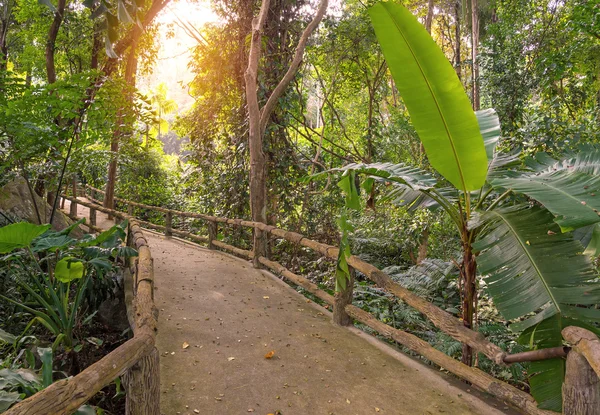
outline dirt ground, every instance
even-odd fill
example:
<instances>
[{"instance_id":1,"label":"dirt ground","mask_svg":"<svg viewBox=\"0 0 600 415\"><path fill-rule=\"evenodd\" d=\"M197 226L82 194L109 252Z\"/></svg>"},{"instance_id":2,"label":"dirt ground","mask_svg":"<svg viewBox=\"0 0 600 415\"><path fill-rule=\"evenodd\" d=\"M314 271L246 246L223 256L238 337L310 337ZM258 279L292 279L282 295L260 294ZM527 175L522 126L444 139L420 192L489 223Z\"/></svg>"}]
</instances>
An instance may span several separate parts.
<instances>
[{"instance_id":1,"label":"dirt ground","mask_svg":"<svg viewBox=\"0 0 600 415\"><path fill-rule=\"evenodd\" d=\"M157 344L160 353L161 387L161 413L165 415L188 414L241 414L324 415L403 414L410 415L433 414L516 414L504 404L477 393L464 384L395 350L358 330L335 326L328 311L307 299L272 274L253 269L248 262L185 242L148 232L147 236L154 259L156 288L155 301L160 311ZM108 225L103 216L98 213L98 226Z\"/></svg>"}]
</instances>

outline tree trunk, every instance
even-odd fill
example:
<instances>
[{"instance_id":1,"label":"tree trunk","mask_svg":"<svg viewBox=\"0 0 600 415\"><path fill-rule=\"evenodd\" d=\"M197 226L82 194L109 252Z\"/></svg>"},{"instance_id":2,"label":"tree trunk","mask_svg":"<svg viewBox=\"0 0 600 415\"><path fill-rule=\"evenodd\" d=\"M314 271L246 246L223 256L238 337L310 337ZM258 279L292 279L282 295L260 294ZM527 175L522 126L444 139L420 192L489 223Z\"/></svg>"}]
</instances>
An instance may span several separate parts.
<instances>
[{"instance_id":1,"label":"tree trunk","mask_svg":"<svg viewBox=\"0 0 600 415\"><path fill-rule=\"evenodd\" d=\"M246 95L249 123L250 177L250 202L252 221L266 223L267 179L266 160L263 148L263 136L271 114L278 100L295 76L301 61L308 39L323 17L327 8L328 0L321 0L316 15L303 32L296 48L293 59L286 73L271 94L262 109L258 104L257 85L258 68L261 52L262 31L265 25L269 10L270 0L263 0L258 17L254 19L252 26L252 34L247 68L245 73L246 89ZM261 231L255 228L254 233L254 267L262 267L258 259L266 253L266 235Z\"/></svg>"},{"instance_id":2,"label":"tree trunk","mask_svg":"<svg viewBox=\"0 0 600 415\"><path fill-rule=\"evenodd\" d=\"M124 115L122 110L117 116L117 125L113 134L111 145L111 159L108 170L108 177L105 192L105 196L103 206L107 208L113 209L114 205L115 189L117 177L117 173L118 157L121 137L124 132L121 127L124 122ZM138 62L137 47L139 39L142 31L139 27L135 26L132 36L133 37L125 69L125 80L127 87L127 102L133 104L133 91L135 90L137 67Z\"/></svg>"},{"instance_id":3,"label":"tree trunk","mask_svg":"<svg viewBox=\"0 0 600 415\"><path fill-rule=\"evenodd\" d=\"M58 4L54 14L54 18L49 30L45 52L45 57L47 77L49 85L56 82L56 71L54 57L56 39L64 16L66 5L66 0L58 0Z\"/></svg>"},{"instance_id":4,"label":"tree trunk","mask_svg":"<svg viewBox=\"0 0 600 415\"><path fill-rule=\"evenodd\" d=\"M422 264L423 260L427 258L428 248L429 237L430 233L429 229L426 228L422 233L420 238L418 250L418 255L416 259L416 265Z\"/></svg>"},{"instance_id":5,"label":"tree trunk","mask_svg":"<svg viewBox=\"0 0 600 415\"><path fill-rule=\"evenodd\" d=\"M461 2L457 0L454 6L455 30L455 37L456 41L455 46L455 60L454 64L455 68L458 78L462 81L461 60L461 31L460 8Z\"/></svg>"},{"instance_id":6,"label":"tree trunk","mask_svg":"<svg viewBox=\"0 0 600 415\"><path fill-rule=\"evenodd\" d=\"M433 18L434 6L434 0L429 0L428 3L428 9L425 22L425 27L428 33L431 34L432 22Z\"/></svg>"},{"instance_id":7,"label":"tree trunk","mask_svg":"<svg viewBox=\"0 0 600 415\"><path fill-rule=\"evenodd\" d=\"M562 387L563 397L563 415L600 415L600 378L594 371L584 356L572 349L567 356L565 380Z\"/></svg>"},{"instance_id":8,"label":"tree trunk","mask_svg":"<svg viewBox=\"0 0 600 415\"><path fill-rule=\"evenodd\" d=\"M474 329L473 320L477 302L476 293L476 268L477 268L475 256L473 255L471 245L467 242L463 242L463 260L461 264L460 274L462 289L462 313L463 325L470 329ZM461 362L471 367L473 360L473 352L470 346L463 344ZM468 240L469 233L465 230L466 240Z\"/></svg>"},{"instance_id":9,"label":"tree trunk","mask_svg":"<svg viewBox=\"0 0 600 415\"><path fill-rule=\"evenodd\" d=\"M473 109L477 112L480 108L479 78L478 48L479 38L479 17L478 0L471 0L472 34L472 101Z\"/></svg>"}]
</instances>

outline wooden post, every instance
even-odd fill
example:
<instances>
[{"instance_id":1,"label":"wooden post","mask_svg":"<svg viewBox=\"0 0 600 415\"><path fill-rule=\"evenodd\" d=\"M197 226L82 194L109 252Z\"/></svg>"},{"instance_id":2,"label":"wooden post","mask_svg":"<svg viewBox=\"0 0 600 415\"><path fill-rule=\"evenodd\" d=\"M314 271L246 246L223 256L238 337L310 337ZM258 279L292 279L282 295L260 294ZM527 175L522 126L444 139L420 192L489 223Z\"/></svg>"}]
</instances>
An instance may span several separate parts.
<instances>
[{"instance_id":1,"label":"wooden post","mask_svg":"<svg viewBox=\"0 0 600 415\"><path fill-rule=\"evenodd\" d=\"M90 208L89 211L90 212L89 215L90 223L92 226L96 226L96 210L92 208Z\"/></svg>"},{"instance_id":2,"label":"wooden post","mask_svg":"<svg viewBox=\"0 0 600 415\"><path fill-rule=\"evenodd\" d=\"M214 246L213 242L216 238L217 240L218 226L216 222L209 221L211 222L208 222L208 248L211 249L216 249L215 244Z\"/></svg>"},{"instance_id":3,"label":"wooden post","mask_svg":"<svg viewBox=\"0 0 600 415\"><path fill-rule=\"evenodd\" d=\"M584 356L572 349L567 356L565 380L562 388L563 396L563 415L600 415L600 378L594 371Z\"/></svg>"},{"instance_id":4,"label":"wooden post","mask_svg":"<svg viewBox=\"0 0 600 415\"><path fill-rule=\"evenodd\" d=\"M95 192L96 193L94 189L90 189L90 197L92 202L96 200L96 196Z\"/></svg>"},{"instance_id":5,"label":"wooden post","mask_svg":"<svg viewBox=\"0 0 600 415\"><path fill-rule=\"evenodd\" d=\"M165 215L165 225L166 223L165 232L165 236L170 237L172 236L172 213L171 211L167 211Z\"/></svg>"},{"instance_id":6,"label":"wooden post","mask_svg":"<svg viewBox=\"0 0 600 415\"><path fill-rule=\"evenodd\" d=\"M125 384L127 400L125 414L128 415L160 415L160 388L159 365L159 353L156 346L151 353L141 359L132 367L126 372L123 378Z\"/></svg>"},{"instance_id":7,"label":"wooden post","mask_svg":"<svg viewBox=\"0 0 600 415\"><path fill-rule=\"evenodd\" d=\"M333 322L341 326L348 326L353 324L353 320L346 312L345 307L352 304L353 294L353 289L355 277L355 269L349 265L349 279L347 280L345 289L336 292L334 297L333 318Z\"/></svg>"},{"instance_id":8,"label":"wooden post","mask_svg":"<svg viewBox=\"0 0 600 415\"><path fill-rule=\"evenodd\" d=\"M77 217L77 203L73 201L71 201L70 206L70 216L73 217Z\"/></svg>"},{"instance_id":9,"label":"wooden post","mask_svg":"<svg viewBox=\"0 0 600 415\"><path fill-rule=\"evenodd\" d=\"M134 215L134 206L132 205L127 205L127 211L128 215L133 217Z\"/></svg>"}]
</instances>

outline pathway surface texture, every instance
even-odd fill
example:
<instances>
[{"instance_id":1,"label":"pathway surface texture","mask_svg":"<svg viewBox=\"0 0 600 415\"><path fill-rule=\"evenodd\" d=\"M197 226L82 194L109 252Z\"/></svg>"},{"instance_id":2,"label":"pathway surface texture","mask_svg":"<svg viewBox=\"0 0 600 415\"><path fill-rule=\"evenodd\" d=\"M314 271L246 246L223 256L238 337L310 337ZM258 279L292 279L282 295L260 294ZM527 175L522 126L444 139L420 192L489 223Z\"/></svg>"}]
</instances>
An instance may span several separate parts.
<instances>
[{"instance_id":1,"label":"pathway surface texture","mask_svg":"<svg viewBox=\"0 0 600 415\"><path fill-rule=\"evenodd\" d=\"M329 312L306 298L268 272L256 270L247 261L148 231L146 235L153 253L156 286L155 300L160 312L157 344L160 354L161 388L161 413L165 415L190 414L239 414L326 415L403 414L410 415L433 414L516 414L503 403L478 394L464 384L395 350L361 331L334 326ZM108 226L105 216L98 213L98 226ZM87 210L80 208L80 215L85 215Z\"/></svg>"}]
</instances>

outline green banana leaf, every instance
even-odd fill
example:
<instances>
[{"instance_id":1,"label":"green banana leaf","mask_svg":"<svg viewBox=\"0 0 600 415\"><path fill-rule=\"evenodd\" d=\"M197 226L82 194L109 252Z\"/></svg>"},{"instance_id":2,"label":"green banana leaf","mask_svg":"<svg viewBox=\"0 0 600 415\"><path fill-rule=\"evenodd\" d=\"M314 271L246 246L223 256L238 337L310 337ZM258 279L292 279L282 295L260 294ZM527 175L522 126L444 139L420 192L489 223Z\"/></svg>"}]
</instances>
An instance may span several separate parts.
<instances>
[{"instance_id":1,"label":"green banana leaf","mask_svg":"<svg viewBox=\"0 0 600 415\"><path fill-rule=\"evenodd\" d=\"M453 67L425 29L405 7L391 2L380 2L371 7L369 11L374 29L398 89L410 114L412 122L424 146L431 164L437 171L459 189L466 192L480 189L485 182L488 163L485 146L475 114Z\"/></svg>"},{"instance_id":2,"label":"green banana leaf","mask_svg":"<svg viewBox=\"0 0 600 415\"><path fill-rule=\"evenodd\" d=\"M555 220L564 232L600 222L600 167L600 151L593 151L579 154L574 157L552 162L548 155L538 155L535 160L531 159L527 165L535 171L520 174L515 177L505 177L490 179L492 187L509 188L516 192L523 193L541 203L556 216Z\"/></svg>"},{"instance_id":3,"label":"green banana leaf","mask_svg":"<svg viewBox=\"0 0 600 415\"><path fill-rule=\"evenodd\" d=\"M506 319L514 321L510 328L518 332L523 331L520 341L534 348L559 347L562 343L561 330L568 325L585 326L589 323L600 322L600 311L588 306L600 303L600 286L589 258L580 254L584 247L573 238L573 233L561 233L551 213L544 208L521 205L508 208L497 209L480 214L470 223L471 228L481 228L479 235L473 247L479 254L477 261L479 270L484 277L488 290L497 308ZM560 412L562 404L561 387L564 376L564 359L554 359L532 364L533 376L530 380L531 391L540 407Z\"/></svg>"},{"instance_id":4,"label":"green banana leaf","mask_svg":"<svg viewBox=\"0 0 600 415\"><path fill-rule=\"evenodd\" d=\"M470 226L475 227L485 226L473 247L479 254L477 262L480 272L484 276L490 293L500 313L508 320L525 319L510 326L517 331L522 331L556 314L582 321L600 321L600 310L576 307L580 305L590 305L600 303L600 285L597 281L593 266L588 258L579 254L584 250L579 242L575 241L571 233L562 234L554 222L552 214L543 208L521 205L513 207L493 210L480 215Z\"/></svg>"},{"instance_id":5,"label":"green banana leaf","mask_svg":"<svg viewBox=\"0 0 600 415\"><path fill-rule=\"evenodd\" d=\"M479 129L484 141L484 144L488 161L489 163L494 157L496 147L500 140L501 134L501 129L499 117L494 109L486 109L474 112L477 118Z\"/></svg>"}]
</instances>

